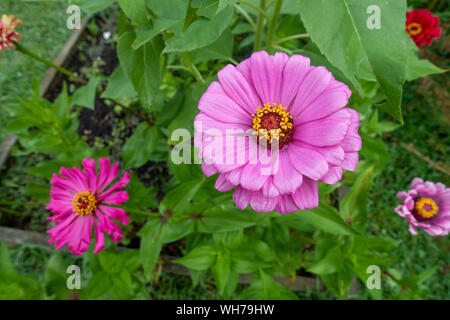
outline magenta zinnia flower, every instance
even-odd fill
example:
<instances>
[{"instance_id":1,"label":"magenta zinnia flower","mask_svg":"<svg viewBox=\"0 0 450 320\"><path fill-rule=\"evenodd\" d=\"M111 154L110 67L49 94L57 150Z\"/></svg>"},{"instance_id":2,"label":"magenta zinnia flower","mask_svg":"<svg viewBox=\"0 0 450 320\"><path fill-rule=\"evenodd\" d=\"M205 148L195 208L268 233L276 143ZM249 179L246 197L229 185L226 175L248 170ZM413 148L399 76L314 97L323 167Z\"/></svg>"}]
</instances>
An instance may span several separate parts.
<instances>
[{"instance_id":1,"label":"magenta zinnia flower","mask_svg":"<svg viewBox=\"0 0 450 320\"><path fill-rule=\"evenodd\" d=\"M17 42L22 35L16 32L15 31L16 27L23 21L16 19L13 15L9 15L2 14L0 21L0 54L3 49L15 48L14 42Z\"/></svg>"},{"instance_id":2,"label":"magenta zinnia flower","mask_svg":"<svg viewBox=\"0 0 450 320\"><path fill-rule=\"evenodd\" d=\"M80 255L90 247L92 227L94 227L96 241L94 253L100 252L104 247L104 232L108 233L114 242L120 241L122 237L121 229L111 218L119 221L123 224L128 223L129 218L123 209L108 205L119 205L128 200L128 194L122 190L128 183L130 179L127 172L114 184L108 188L118 174L118 163L111 167L109 158L100 158L99 163L99 170L96 174L96 164L94 159L84 159L82 163L84 171L76 167L70 169L60 168L60 176L54 174L51 182L52 186L50 194L51 200L47 208L53 212L54 216L49 217L48 221L53 221L58 224L46 232L51 235L49 243L56 242L55 246L57 249L67 244L70 251L75 255Z\"/></svg>"},{"instance_id":3,"label":"magenta zinnia flower","mask_svg":"<svg viewBox=\"0 0 450 320\"><path fill-rule=\"evenodd\" d=\"M411 188L408 192L403 191L396 193L398 198L403 200L403 204L396 207L395 212L402 217L406 218L409 225L409 232L416 236L417 232L416 228L420 228L432 236L444 236L448 234L450 229L450 189L441 183L425 182L419 178L414 178L411 184Z\"/></svg>"},{"instance_id":4,"label":"magenta zinnia flower","mask_svg":"<svg viewBox=\"0 0 450 320\"><path fill-rule=\"evenodd\" d=\"M215 186L220 191L227 191L235 188L233 198L237 206L242 209L250 205L255 211L264 212L275 210L281 213L295 212L299 209L310 209L318 206L318 181L335 185L342 177L343 169L354 170L358 162L358 152L361 147L361 140L358 134L359 116L355 110L346 108L351 92L345 84L335 80L331 73L324 67L311 67L309 58L299 55L289 57L281 52L271 56L261 50L235 67L229 64L218 73L219 82L213 82L201 98L199 104L200 113L196 117L194 125L196 130L195 146L199 148L199 156L204 159L202 167L204 174L208 176L219 173ZM257 144L267 138L266 154L271 155L270 143L275 139L279 146L278 169L262 175L265 165L260 157L256 158L250 151ZM227 144L229 140L235 141L244 134L238 132L246 132L246 143L235 143ZM222 138L222 142L218 142L217 138ZM228 133L233 129L236 133Z\"/></svg>"}]
</instances>

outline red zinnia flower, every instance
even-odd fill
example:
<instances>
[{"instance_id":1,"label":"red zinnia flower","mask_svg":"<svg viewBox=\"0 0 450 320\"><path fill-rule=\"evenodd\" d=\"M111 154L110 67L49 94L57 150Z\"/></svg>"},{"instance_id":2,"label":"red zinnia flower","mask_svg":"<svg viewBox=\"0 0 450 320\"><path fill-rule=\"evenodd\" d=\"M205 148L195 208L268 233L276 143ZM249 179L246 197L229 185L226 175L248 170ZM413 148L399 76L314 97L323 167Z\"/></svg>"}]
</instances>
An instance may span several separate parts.
<instances>
[{"instance_id":1,"label":"red zinnia flower","mask_svg":"<svg viewBox=\"0 0 450 320\"><path fill-rule=\"evenodd\" d=\"M441 30L438 26L440 22L439 17L435 16L429 11L425 9L414 9L407 13L406 30L419 48L423 45L427 46L431 45L432 40L440 37L441 33Z\"/></svg>"},{"instance_id":2,"label":"red zinnia flower","mask_svg":"<svg viewBox=\"0 0 450 320\"><path fill-rule=\"evenodd\" d=\"M8 15L2 14L0 21L0 54L3 48L4 49L14 48L14 42L17 42L21 36L21 34L15 32L16 27L23 21L17 19L12 15L6 16Z\"/></svg>"}]
</instances>

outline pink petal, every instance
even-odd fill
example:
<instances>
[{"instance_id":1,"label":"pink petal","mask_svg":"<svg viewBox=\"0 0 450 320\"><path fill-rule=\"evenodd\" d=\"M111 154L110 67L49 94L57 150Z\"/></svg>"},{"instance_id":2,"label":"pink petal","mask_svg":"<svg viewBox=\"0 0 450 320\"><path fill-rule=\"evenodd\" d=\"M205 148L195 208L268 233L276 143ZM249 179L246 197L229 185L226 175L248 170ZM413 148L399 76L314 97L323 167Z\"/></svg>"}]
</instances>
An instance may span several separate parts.
<instances>
[{"instance_id":1,"label":"pink petal","mask_svg":"<svg viewBox=\"0 0 450 320\"><path fill-rule=\"evenodd\" d=\"M243 210L250 204L251 196L252 198L252 192L248 190L246 190L240 186L238 186L235 190L233 194L233 199L237 207Z\"/></svg>"},{"instance_id":2,"label":"pink petal","mask_svg":"<svg viewBox=\"0 0 450 320\"><path fill-rule=\"evenodd\" d=\"M278 203L276 207L276 211L282 214L298 212L299 208L292 198L292 196L290 195L282 195L278 197Z\"/></svg>"},{"instance_id":3,"label":"pink petal","mask_svg":"<svg viewBox=\"0 0 450 320\"><path fill-rule=\"evenodd\" d=\"M292 164L300 173L312 179L316 180L320 180L328 171L328 164L324 157L319 153L313 150L302 147L298 145L292 140L288 149L288 154Z\"/></svg>"},{"instance_id":4,"label":"pink petal","mask_svg":"<svg viewBox=\"0 0 450 320\"><path fill-rule=\"evenodd\" d=\"M329 170L325 176L319 181L321 181L327 184L332 185L333 185L339 182L342 178L343 171L341 167L330 166Z\"/></svg>"},{"instance_id":5,"label":"pink petal","mask_svg":"<svg viewBox=\"0 0 450 320\"><path fill-rule=\"evenodd\" d=\"M344 169L346 170L353 171L356 169L359 159L359 155L358 152L346 152L345 155L344 159L340 166Z\"/></svg>"},{"instance_id":6,"label":"pink petal","mask_svg":"<svg viewBox=\"0 0 450 320\"><path fill-rule=\"evenodd\" d=\"M253 209L257 212L270 212L274 210L278 202L278 197L271 198L265 197L263 196L262 192L253 192L250 200L250 204Z\"/></svg>"},{"instance_id":7,"label":"pink petal","mask_svg":"<svg viewBox=\"0 0 450 320\"><path fill-rule=\"evenodd\" d=\"M344 122L327 119L323 119L302 124L296 127L294 132L293 139L301 141L317 146L330 146L338 144L343 140L347 131L348 124Z\"/></svg>"},{"instance_id":8,"label":"pink petal","mask_svg":"<svg viewBox=\"0 0 450 320\"><path fill-rule=\"evenodd\" d=\"M87 176L87 183L91 193L96 193L97 189L96 167L96 164L94 159L87 158L83 160L82 164Z\"/></svg>"},{"instance_id":9,"label":"pink petal","mask_svg":"<svg viewBox=\"0 0 450 320\"><path fill-rule=\"evenodd\" d=\"M128 201L129 197L126 191L120 191L112 194L111 194L104 198L102 198L102 202L105 203L109 204L118 205L122 204L124 202Z\"/></svg>"},{"instance_id":10,"label":"pink petal","mask_svg":"<svg viewBox=\"0 0 450 320\"><path fill-rule=\"evenodd\" d=\"M294 201L299 208L303 210L315 208L317 207L319 203L318 186L317 182L310 179L304 177L303 182L301 186L292 196Z\"/></svg>"},{"instance_id":11,"label":"pink petal","mask_svg":"<svg viewBox=\"0 0 450 320\"><path fill-rule=\"evenodd\" d=\"M99 208L102 212L111 218L112 218L119 221L123 224L127 224L129 220L129 216L127 215L126 214L125 210L121 208L112 207L103 205L100 205Z\"/></svg>"},{"instance_id":12,"label":"pink petal","mask_svg":"<svg viewBox=\"0 0 450 320\"><path fill-rule=\"evenodd\" d=\"M287 111L290 111L291 106L304 79L310 68L310 59L306 57L299 55L293 55L287 62L283 71L283 81L281 89L280 102L284 107L288 107Z\"/></svg>"},{"instance_id":13,"label":"pink petal","mask_svg":"<svg viewBox=\"0 0 450 320\"><path fill-rule=\"evenodd\" d=\"M303 80L293 104L292 105L290 111L296 122L301 123L298 121L305 122L311 120L318 119L317 117L313 118L308 114L316 112L317 106L313 108L309 108L309 106L326 89L332 79L331 73L324 67L310 67L310 70ZM325 108L325 102L319 103L319 109ZM299 118L299 117L308 107L308 112L305 112L305 117ZM331 98L327 102L331 102Z\"/></svg>"},{"instance_id":14,"label":"pink petal","mask_svg":"<svg viewBox=\"0 0 450 320\"><path fill-rule=\"evenodd\" d=\"M242 74L232 65L226 65L222 70L218 72L218 76L219 80L224 92L231 98L240 106L250 114L254 113L257 107L261 105L261 101L256 94Z\"/></svg>"},{"instance_id":15,"label":"pink petal","mask_svg":"<svg viewBox=\"0 0 450 320\"><path fill-rule=\"evenodd\" d=\"M273 177L273 182L275 186L281 194L285 194L294 193L297 188L301 185L303 178L302 174L295 169L286 151L282 150L280 153L280 162L279 171Z\"/></svg>"},{"instance_id":16,"label":"pink petal","mask_svg":"<svg viewBox=\"0 0 450 320\"><path fill-rule=\"evenodd\" d=\"M221 192L225 192L230 190L234 188L234 185L227 180L225 175L224 174L220 174L222 175L219 175L216 181L215 186L216 189Z\"/></svg>"}]
</instances>

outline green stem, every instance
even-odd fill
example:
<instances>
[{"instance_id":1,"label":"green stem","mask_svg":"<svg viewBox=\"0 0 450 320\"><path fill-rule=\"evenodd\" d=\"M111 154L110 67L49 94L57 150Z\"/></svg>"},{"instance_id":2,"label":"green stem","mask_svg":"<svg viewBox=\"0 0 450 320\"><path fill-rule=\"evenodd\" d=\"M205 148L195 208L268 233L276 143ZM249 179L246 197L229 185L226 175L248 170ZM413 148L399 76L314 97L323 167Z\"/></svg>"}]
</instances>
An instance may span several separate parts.
<instances>
[{"instance_id":1,"label":"green stem","mask_svg":"<svg viewBox=\"0 0 450 320\"><path fill-rule=\"evenodd\" d=\"M276 0L276 2L273 14L269 24L268 32L267 36L266 51L270 52L272 49L274 36L275 34L278 17L281 9L282 0Z\"/></svg>"},{"instance_id":2,"label":"green stem","mask_svg":"<svg viewBox=\"0 0 450 320\"><path fill-rule=\"evenodd\" d=\"M306 38L310 36L307 34L295 34L297 35L293 35L286 37L274 42L274 45L280 44L284 42L286 42L292 40L304 38Z\"/></svg>"},{"instance_id":3,"label":"green stem","mask_svg":"<svg viewBox=\"0 0 450 320\"><path fill-rule=\"evenodd\" d=\"M263 26L263 18L266 16L269 22L270 20L265 12L266 0L260 0L260 8L265 15L261 14L261 10L257 20L255 36L254 45L254 51L259 51L261 47L262 40Z\"/></svg>"},{"instance_id":4,"label":"green stem","mask_svg":"<svg viewBox=\"0 0 450 320\"><path fill-rule=\"evenodd\" d=\"M45 64L50 67L51 67L73 79L73 80L82 84L87 84L87 81L74 74L68 70L62 67L57 65L46 59L34 53L20 44L16 42L15 41L16 48L21 52L28 55L33 58Z\"/></svg>"},{"instance_id":5,"label":"green stem","mask_svg":"<svg viewBox=\"0 0 450 320\"><path fill-rule=\"evenodd\" d=\"M248 1L244 0L240 0L238 1L242 4L244 4L253 8L259 12L259 16L260 15L264 17L268 20L270 20L270 18L265 11L265 0L261 0L261 5L260 7ZM263 1L264 3L263 5L262 3Z\"/></svg>"},{"instance_id":6,"label":"green stem","mask_svg":"<svg viewBox=\"0 0 450 320\"><path fill-rule=\"evenodd\" d=\"M180 53L180 55L193 75L196 79L198 81L202 83L205 83L205 81L199 71L192 62L188 55L184 53Z\"/></svg>"},{"instance_id":7,"label":"green stem","mask_svg":"<svg viewBox=\"0 0 450 320\"><path fill-rule=\"evenodd\" d=\"M236 4L234 5L237 10L238 11L246 18L248 22L252 27L254 29L256 29L256 25L254 21L246 11L240 6Z\"/></svg>"}]
</instances>

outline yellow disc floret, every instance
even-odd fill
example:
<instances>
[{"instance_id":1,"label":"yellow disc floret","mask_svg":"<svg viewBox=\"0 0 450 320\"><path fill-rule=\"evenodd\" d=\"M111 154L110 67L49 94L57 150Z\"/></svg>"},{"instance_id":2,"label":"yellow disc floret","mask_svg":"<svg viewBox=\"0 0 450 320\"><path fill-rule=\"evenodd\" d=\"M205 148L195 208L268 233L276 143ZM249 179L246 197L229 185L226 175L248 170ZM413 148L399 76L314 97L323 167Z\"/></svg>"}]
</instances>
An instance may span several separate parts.
<instances>
[{"instance_id":1,"label":"yellow disc floret","mask_svg":"<svg viewBox=\"0 0 450 320\"><path fill-rule=\"evenodd\" d=\"M97 207L97 200L95 196L91 193L89 192L80 192L75 195L73 201L73 210L76 215L84 216L87 215L93 214L93 213Z\"/></svg>"},{"instance_id":2,"label":"yellow disc floret","mask_svg":"<svg viewBox=\"0 0 450 320\"><path fill-rule=\"evenodd\" d=\"M419 23L415 22L412 22L414 23L410 23L407 27L407 30L410 35L414 36L420 34L422 31L422 27Z\"/></svg>"},{"instance_id":3,"label":"yellow disc floret","mask_svg":"<svg viewBox=\"0 0 450 320\"><path fill-rule=\"evenodd\" d=\"M271 103L273 104L267 103L262 107L257 107L256 114L252 114L253 120L252 126L254 130L253 134L260 137L266 138L269 146L272 140L275 139L279 140L279 146L281 147L289 142L291 138L293 129L293 119L292 117L281 104Z\"/></svg>"},{"instance_id":4,"label":"yellow disc floret","mask_svg":"<svg viewBox=\"0 0 450 320\"><path fill-rule=\"evenodd\" d=\"M430 218L434 216L438 213L439 208L435 201L429 198L423 197L425 198L419 198L415 203L415 208L418 214L425 218Z\"/></svg>"}]
</instances>

